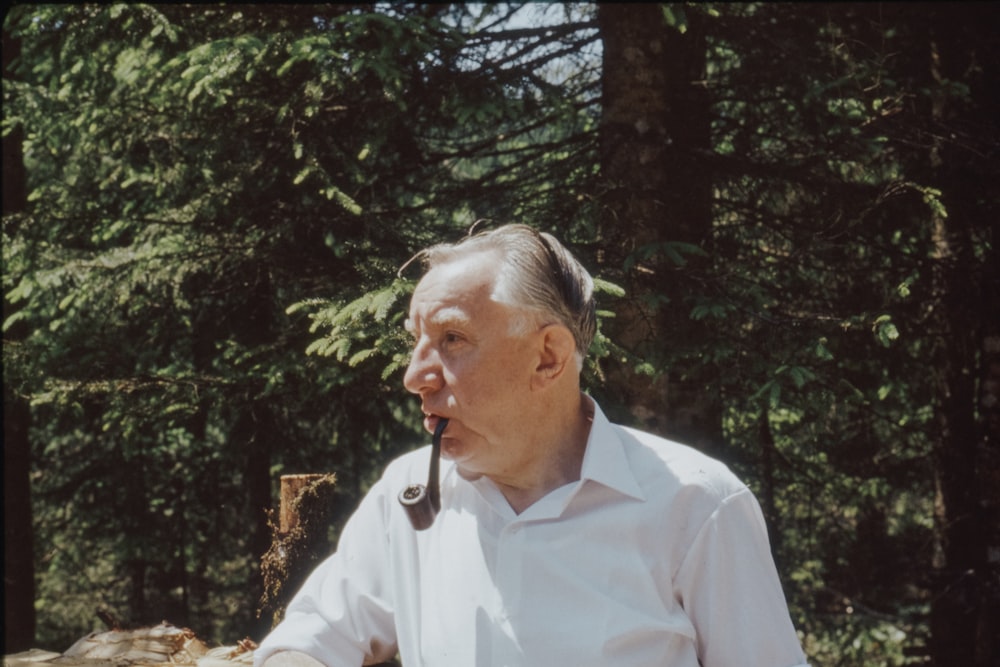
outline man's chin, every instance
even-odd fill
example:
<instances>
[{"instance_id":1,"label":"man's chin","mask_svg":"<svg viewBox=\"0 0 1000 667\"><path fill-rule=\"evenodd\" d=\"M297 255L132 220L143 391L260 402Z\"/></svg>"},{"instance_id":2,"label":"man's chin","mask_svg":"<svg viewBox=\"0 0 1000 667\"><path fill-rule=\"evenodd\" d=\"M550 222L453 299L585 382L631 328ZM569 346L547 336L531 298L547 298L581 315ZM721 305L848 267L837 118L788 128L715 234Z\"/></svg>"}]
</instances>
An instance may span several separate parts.
<instances>
[{"instance_id":1,"label":"man's chin","mask_svg":"<svg viewBox=\"0 0 1000 667\"><path fill-rule=\"evenodd\" d=\"M462 478L471 481L478 479L483 476L483 473L475 470L475 464L472 460L471 453L461 439L445 437L441 440L441 455L442 459L454 463L456 470Z\"/></svg>"},{"instance_id":2,"label":"man's chin","mask_svg":"<svg viewBox=\"0 0 1000 667\"><path fill-rule=\"evenodd\" d=\"M455 464L455 469L462 478L469 481L473 481L482 477L482 473L470 469L466 462L460 447L454 446L454 442L450 443L442 442L441 456L443 460L449 461Z\"/></svg>"},{"instance_id":3,"label":"man's chin","mask_svg":"<svg viewBox=\"0 0 1000 667\"><path fill-rule=\"evenodd\" d=\"M460 465L456 465L456 470L460 477L467 481L471 482L480 479L483 475L483 473L474 472L466 469Z\"/></svg>"}]
</instances>

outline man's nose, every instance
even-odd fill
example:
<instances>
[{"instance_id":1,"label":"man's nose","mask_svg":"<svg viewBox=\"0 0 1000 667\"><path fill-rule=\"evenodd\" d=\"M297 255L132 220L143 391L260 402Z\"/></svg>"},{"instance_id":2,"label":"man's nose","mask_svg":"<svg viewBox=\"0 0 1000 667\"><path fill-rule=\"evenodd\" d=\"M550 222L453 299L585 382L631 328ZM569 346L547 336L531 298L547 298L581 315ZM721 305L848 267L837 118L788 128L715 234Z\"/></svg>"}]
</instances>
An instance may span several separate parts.
<instances>
[{"instance_id":1,"label":"man's nose","mask_svg":"<svg viewBox=\"0 0 1000 667\"><path fill-rule=\"evenodd\" d=\"M424 394L440 388L442 381L442 375L441 368L437 354L430 345L419 342L414 347L404 378L404 385L407 390L415 394Z\"/></svg>"}]
</instances>

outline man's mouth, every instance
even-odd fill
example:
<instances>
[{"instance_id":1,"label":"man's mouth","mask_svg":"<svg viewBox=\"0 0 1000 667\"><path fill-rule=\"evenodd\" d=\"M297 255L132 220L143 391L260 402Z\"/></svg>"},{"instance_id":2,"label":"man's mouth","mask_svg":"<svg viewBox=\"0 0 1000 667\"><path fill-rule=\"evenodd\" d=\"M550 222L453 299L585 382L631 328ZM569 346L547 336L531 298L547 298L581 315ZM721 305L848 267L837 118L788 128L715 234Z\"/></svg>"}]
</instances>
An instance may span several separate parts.
<instances>
[{"instance_id":1,"label":"man's mouth","mask_svg":"<svg viewBox=\"0 0 1000 667\"><path fill-rule=\"evenodd\" d=\"M440 415L432 413L425 413L424 420L424 426L427 431L433 433L436 429L439 422L445 418Z\"/></svg>"}]
</instances>

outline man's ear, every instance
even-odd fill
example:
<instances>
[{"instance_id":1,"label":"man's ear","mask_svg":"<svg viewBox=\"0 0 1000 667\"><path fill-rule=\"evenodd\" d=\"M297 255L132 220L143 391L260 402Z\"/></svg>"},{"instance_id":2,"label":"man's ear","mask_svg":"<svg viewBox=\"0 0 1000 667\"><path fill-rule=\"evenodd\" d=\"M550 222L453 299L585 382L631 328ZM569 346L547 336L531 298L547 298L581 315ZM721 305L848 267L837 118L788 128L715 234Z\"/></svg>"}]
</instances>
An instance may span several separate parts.
<instances>
[{"instance_id":1,"label":"man's ear","mask_svg":"<svg viewBox=\"0 0 1000 667\"><path fill-rule=\"evenodd\" d=\"M564 326L560 324L548 324L539 331L539 361L532 379L533 388L543 388L549 386L565 374L575 369L575 341L571 332Z\"/></svg>"}]
</instances>

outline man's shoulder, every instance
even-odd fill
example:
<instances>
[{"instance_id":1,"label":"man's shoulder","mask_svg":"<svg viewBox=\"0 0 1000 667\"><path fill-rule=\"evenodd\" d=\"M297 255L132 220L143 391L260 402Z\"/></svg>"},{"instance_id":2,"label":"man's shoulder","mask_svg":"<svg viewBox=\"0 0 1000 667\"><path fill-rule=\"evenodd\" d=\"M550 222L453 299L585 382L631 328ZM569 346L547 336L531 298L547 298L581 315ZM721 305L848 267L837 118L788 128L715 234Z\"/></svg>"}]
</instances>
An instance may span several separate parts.
<instances>
[{"instance_id":1,"label":"man's shoulder","mask_svg":"<svg viewBox=\"0 0 1000 667\"><path fill-rule=\"evenodd\" d=\"M385 521L389 521L389 517L399 506L397 500L399 493L412 484L423 484L427 483L431 446L427 445L399 455L385 465L380 476L365 493L355 512L355 516L364 516L367 521L381 515Z\"/></svg>"},{"instance_id":2,"label":"man's shoulder","mask_svg":"<svg viewBox=\"0 0 1000 667\"><path fill-rule=\"evenodd\" d=\"M388 463L383 472L383 478L392 480L403 478L414 477L413 481L422 481L426 480L430 459L431 445L424 445L399 455Z\"/></svg>"},{"instance_id":3,"label":"man's shoulder","mask_svg":"<svg viewBox=\"0 0 1000 667\"><path fill-rule=\"evenodd\" d=\"M679 470L708 468L715 470L728 470L724 463L693 447L637 428L615 424L614 427L618 432L627 451L635 449L647 451L663 461L671 467Z\"/></svg>"},{"instance_id":4,"label":"man's shoulder","mask_svg":"<svg viewBox=\"0 0 1000 667\"><path fill-rule=\"evenodd\" d=\"M723 462L688 445L628 426L614 425L637 481L643 489L648 490L681 492L685 491L706 493L720 499L745 489L745 485Z\"/></svg>"}]
</instances>

